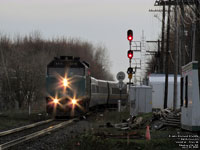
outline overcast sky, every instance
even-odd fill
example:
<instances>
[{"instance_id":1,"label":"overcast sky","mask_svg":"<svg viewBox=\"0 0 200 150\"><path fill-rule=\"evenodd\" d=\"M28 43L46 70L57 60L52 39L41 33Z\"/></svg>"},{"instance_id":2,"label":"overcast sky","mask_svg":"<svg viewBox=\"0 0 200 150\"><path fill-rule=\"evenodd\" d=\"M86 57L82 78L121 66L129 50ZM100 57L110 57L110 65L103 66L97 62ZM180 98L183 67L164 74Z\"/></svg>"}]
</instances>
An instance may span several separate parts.
<instances>
[{"instance_id":1,"label":"overcast sky","mask_svg":"<svg viewBox=\"0 0 200 150\"><path fill-rule=\"evenodd\" d=\"M122 71L126 72L129 65L127 54L129 47L126 33L128 29L132 29L134 34L134 40L140 40L142 35L142 30L144 30L145 38L148 40L157 40L161 27L160 21L154 17L154 13L149 12L149 9L160 9L154 6L155 0L80 0L0 0L0 32L12 36L18 34L24 35L36 31L40 31L43 38L49 38L65 36L65 37L78 38L97 44L104 45L107 49L108 54L112 65L111 71L115 77L117 72Z\"/></svg>"}]
</instances>

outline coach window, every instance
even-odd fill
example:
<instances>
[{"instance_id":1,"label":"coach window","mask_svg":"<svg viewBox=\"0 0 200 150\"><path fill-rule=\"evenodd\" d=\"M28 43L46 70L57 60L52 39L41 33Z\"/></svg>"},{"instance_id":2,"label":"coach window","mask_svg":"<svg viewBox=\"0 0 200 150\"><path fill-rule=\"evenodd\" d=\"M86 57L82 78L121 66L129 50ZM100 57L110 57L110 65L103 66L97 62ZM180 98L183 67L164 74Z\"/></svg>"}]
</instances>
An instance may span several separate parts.
<instances>
[{"instance_id":1,"label":"coach window","mask_svg":"<svg viewBox=\"0 0 200 150\"><path fill-rule=\"evenodd\" d=\"M127 93L127 89L125 88L123 88L121 92L121 94L126 94Z\"/></svg>"},{"instance_id":2,"label":"coach window","mask_svg":"<svg viewBox=\"0 0 200 150\"><path fill-rule=\"evenodd\" d=\"M120 92L121 91L117 88L112 88L112 94L119 94Z\"/></svg>"},{"instance_id":3,"label":"coach window","mask_svg":"<svg viewBox=\"0 0 200 150\"><path fill-rule=\"evenodd\" d=\"M96 86L96 93L99 93L99 86Z\"/></svg>"},{"instance_id":4,"label":"coach window","mask_svg":"<svg viewBox=\"0 0 200 150\"><path fill-rule=\"evenodd\" d=\"M107 88L105 87L99 87L99 93L107 93Z\"/></svg>"},{"instance_id":5,"label":"coach window","mask_svg":"<svg viewBox=\"0 0 200 150\"><path fill-rule=\"evenodd\" d=\"M96 85L92 85L92 93L96 93L95 86Z\"/></svg>"},{"instance_id":6,"label":"coach window","mask_svg":"<svg viewBox=\"0 0 200 150\"><path fill-rule=\"evenodd\" d=\"M188 76L186 76L185 79L185 107L188 107Z\"/></svg>"}]
</instances>

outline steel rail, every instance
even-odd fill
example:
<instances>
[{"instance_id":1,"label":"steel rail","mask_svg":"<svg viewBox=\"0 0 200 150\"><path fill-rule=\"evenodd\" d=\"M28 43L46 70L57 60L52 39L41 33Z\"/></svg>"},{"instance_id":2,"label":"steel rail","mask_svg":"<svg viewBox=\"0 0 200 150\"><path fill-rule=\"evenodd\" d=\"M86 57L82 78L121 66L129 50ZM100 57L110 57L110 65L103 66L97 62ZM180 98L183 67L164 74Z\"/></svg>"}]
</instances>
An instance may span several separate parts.
<instances>
[{"instance_id":1,"label":"steel rail","mask_svg":"<svg viewBox=\"0 0 200 150\"><path fill-rule=\"evenodd\" d=\"M14 133L27 129L29 129L40 125L48 123L53 121L53 119L48 119L50 120L46 120L44 121L38 122L24 126L20 127L5 131L1 132L0 133L0 137L3 136Z\"/></svg>"},{"instance_id":2,"label":"steel rail","mask_svg":"<svg viewBox=\"0 0 200 150\"><path fill-rule=\"evenodd\" d=\"M2 150L13 146L21 143L34 138L37 137L41 136L42 135L47 134L47 133L63 127L71 123L75 120L77 119L75 118L70 120L69 120L58 124L53 126L51 126L47 128L36 132L25 136L19 138L8 142L0 145L0 150Z\"/></svg>"}]
</instances>

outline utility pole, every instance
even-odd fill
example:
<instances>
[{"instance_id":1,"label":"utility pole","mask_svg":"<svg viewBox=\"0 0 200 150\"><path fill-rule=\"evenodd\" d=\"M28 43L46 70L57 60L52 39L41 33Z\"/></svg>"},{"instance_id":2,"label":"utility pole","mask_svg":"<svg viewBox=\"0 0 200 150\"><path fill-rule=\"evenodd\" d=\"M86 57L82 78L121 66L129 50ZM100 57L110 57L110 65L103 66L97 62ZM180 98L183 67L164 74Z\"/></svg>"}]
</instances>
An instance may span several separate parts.
<instances>
[{"instance_id":1,"label":"utility pole","mask_svg":"<svg viewBox=\"0 0 200 150\"><path fill-rule=\"evenodd\" d=\"M173 110L176 110L177 102L177 82L178 66L178 29L177 14L177 5L176 3L174 9L175 15L174 13L175 17L174 15L175 27L175 45L174 49L175 53L174 66L175 64L174 69L174 91L173 95L174 93L173 98Z\"/></svg>"},{"instance_id":2,"label":"utility pole","mask_svg":"<svg viewBox=\"0 0 200 150\"><path fill-rule=\"evenodd\" d=\"M162 32L162 36L161 47L160 49L160 44L158 41L158 47L159 47L158 49L160 50L159 65L159 73L164 73L165 71L165 63L164 65L165 59L165 14L167 10L165 8L165 3L163 4L163 8L162 10L158 9L153 10L151 9L150 8L149 12L162 12L162 30L161 28ZM156 3L155 6L157 6Z\"/></svg>"},{"instance_id":3,"label":"utility pole","mask_svg":"<svg viewBox=\"0 0 200 150\"><path fill-rule=\"evenodd\" d=\"M164 49L165 45L165 41L164 43L165 39L165 4L163 5L163 9L162 24L162 36L161 51L161 59L160 57L161 61L161 63L162 67L161 65L162 71L163 74L165 70L165 64L164 66L165 58L165 54L164 56L165 52L165 47Z\"/></svg>"},{"instance_id":4,"label":"utility pole","mask_svg":"<svg viewBox=\"0 0 200 150\"><path fill-rule=\"evenodd\" d=\"M198 1L196 1L196 44L195 48L196 46L195 50L196 50L195 56L196 56L195 60L199 62L198 65L199 63L198 68L199 72L198 70L199 84L199 88L200 86L200 43L199 42L200 38L200 34L199 36L200 32L199 34L200 26L200 20L199 22L200 15L200 11L199 13L200 9L200 2Z\"/></svg>"},{"instance_id":5,"label":"utility pole","mask_svg":"<svg viewBox=\"0 0 200 150\"><path fill-rule=\"evenodd\" d=\"M200 2L197 0L196 2L195 0L196 9L196 13L195 11L196 15L196 19L195 17L196 24L195 29L196 27L196 31L195 34L196 32L195 40L196 38L195 42L196 40L195 45L196 43L195 48L195 57L196 55L195 60L197 60L198 61L200 57L200 51L199 53L200 49L199 51L200 47L200 43L199 42L200 38L199 34L200 24L199 17L200 19L200 11L199 13L200 9Z\"/></svg>"},{"instance_id":6,"label":"utility pole","mask_svg":"<svg viewBox=\"0 0 200 150\"><path fill-rule=\"evenodd\" d=\"M181 71L181 66L184 66L185 64L185 47L186 49L185 44L185 26L184 22L185 16L184 8L184 4L182 4L180 5L181 13L181 35L180 48L181 48L179 52L181 57L179 58L181 58L180 61L179 66L180 64L179 71L180 73Z\"/></svg>"},{"instance_id":7,"label":"utility pole","mask_svg":"<svg viewBox=\"0 0 200 150\"><path fill-rule=\"evenodd\" d=\"M192 42L192 54L191 61L195 61L195 52L197 47L196 44L196 24L194 21L192 24L192 31L193 35L192 40L193 44ZM195 18L194 17L194 19L195 19Z\"/></svg>"},{"instance_id":8,"label":"utility pole","mask_svg":"<svg viewBox=\"0 0 200 150\"><path fill-rule=\"evenodd\" d=\"M166 53L165 68L165 86L164 101L164 109L167 108L168 93L168 66L169 52L169 46L170 32L170 18L171 4L169 4L168 7L168 14L167 29L167 38ZM168 1L171 2L171 0Z\"/></svg>"},{"instance_id":9,"label":"utility pole","mask_svg":"<svg viewBox=\"0 0 200 150\"><path fill-rule=\"evenodd\" d=\"M165 7L165 3L163 4L163 8L162 10L158 9L153 10L151 9L150 8L149 12L162 12L162 41L155 41L156 42L158 42L158 52L160 56L156 59L159 59L158 66L159 64L158 71L160 73L164 73L165 71L165 63L164 65L165 59L165 15L166 11ZM161 49L160 46L160 42L161 42ZM146 41L149 42L151 41ZM156 4L155 5L156 7Z\"/></svg>"},{"instance_id":10,"label":"utility pole","mask_svg":"<svg viewBox=\"0 0 200 150\"><path fill-rule=\"evenodd\" d=\"M157 43L158 44L158 48L157 52L153 51L155 52L149 51L145 51L151 54L154 54L156 56L157 70L156 69L157 73L161 73L162 71L162 66L160 65L162 65L160 56L161 54L161 49L160 51L161 47L160 49L160 43L162 43L162 41L159 40L155 41L145 41L148 43Z\"/></svg>"}]
</instances>

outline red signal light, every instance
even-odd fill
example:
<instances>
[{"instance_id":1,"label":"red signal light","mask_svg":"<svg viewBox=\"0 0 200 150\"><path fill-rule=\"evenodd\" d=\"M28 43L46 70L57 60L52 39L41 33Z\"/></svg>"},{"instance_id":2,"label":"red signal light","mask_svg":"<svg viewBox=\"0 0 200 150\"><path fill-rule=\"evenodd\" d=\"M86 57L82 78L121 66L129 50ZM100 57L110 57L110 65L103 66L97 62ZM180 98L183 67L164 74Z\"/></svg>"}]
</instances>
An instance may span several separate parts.
<instances>
[{"instance_id":1,"label":"red signal light","mask_svg":"<svg viewBox=\"0 0 200 150\"><path fill-rule=\"evenodd\" d=\"M134 40L133 39L133 31L132 30L128 30L127 33L127 39L130 41Z\"/></svg>"},{"instance_id":2,"label":"red signal light","mask_svg":"<svg viewBox=\"0 0 200 150\"><path fill-rule=\"evenodd\" d=\"M133 51L131 50L129 50L128 53L128 58L131 59L132 59L133 55Z\"/></svg>"},{"instance_id":3,"label":"red signal light","mask_svg":"<svg viewBox=\"0 0 200 150\"><path fill-rule=\"evenodd\" d=\"M128 39L130 41L132 41L133 37L131 36L129 36Z\"/></svg>"},{"instance_id":4,"label":"red signal light","mask_svg":"<svg viewBox=\"0 0 200 150\"><path fill-rule=\"evenodd\" d=\"M134 55L130 54L127 56L131 59L133 56Z\"/></svg>"}]
</instances>

